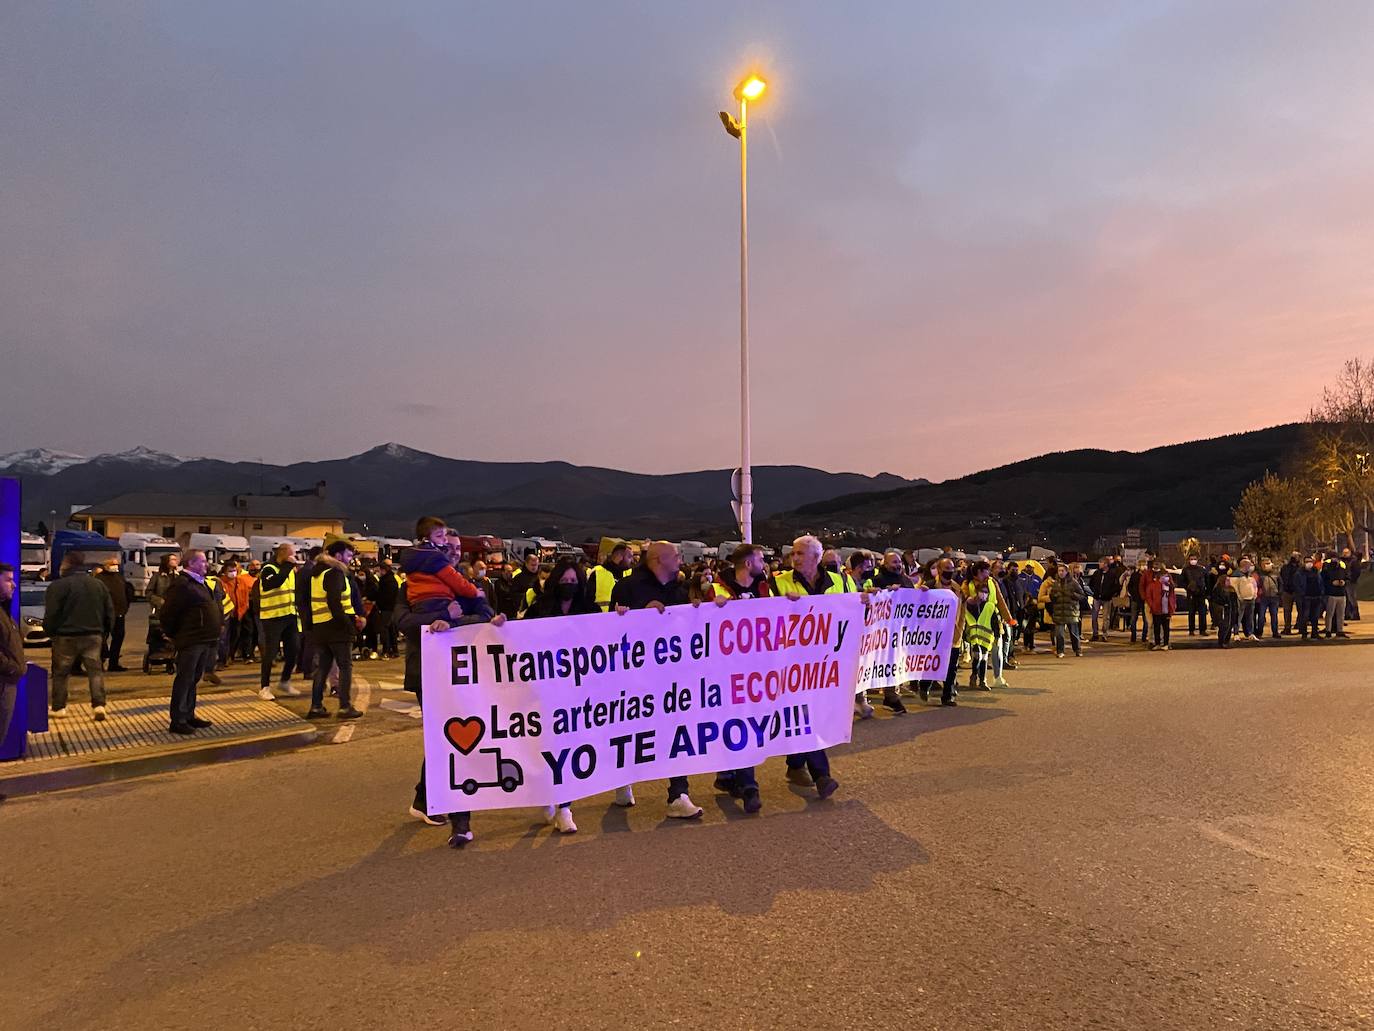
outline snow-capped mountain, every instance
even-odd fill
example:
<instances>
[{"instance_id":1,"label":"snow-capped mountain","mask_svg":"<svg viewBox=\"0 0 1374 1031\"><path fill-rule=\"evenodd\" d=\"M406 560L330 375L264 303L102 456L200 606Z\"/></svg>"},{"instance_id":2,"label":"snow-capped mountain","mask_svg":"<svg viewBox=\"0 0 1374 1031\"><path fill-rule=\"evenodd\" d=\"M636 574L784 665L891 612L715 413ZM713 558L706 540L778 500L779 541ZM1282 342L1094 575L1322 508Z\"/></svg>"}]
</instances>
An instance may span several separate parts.
<instances>
[{"instance_id":1,"label":"snow-capped mountain","mask_svg":"<svg viewBox=\"0 0 1374 1031\"><path fill-rule=\"evenodd\" d=\"M155 450L140 445L131 449L115 453L103 453L94 457L89 461L105 463L119 462L136 464L144 466L169 468L193 460Z\"/></svg>"},{"instance_id":2,"label":"snow-capped mountain","mask_svg":"<svg viewBox=\"0 0 1374 1031\"><path fill-rule=\"evenodd\" d=\"M88 460L85 456L44 448L32 448L0 455L0 470L23 475L49 475Z\"/></svg>"}]
</instances>

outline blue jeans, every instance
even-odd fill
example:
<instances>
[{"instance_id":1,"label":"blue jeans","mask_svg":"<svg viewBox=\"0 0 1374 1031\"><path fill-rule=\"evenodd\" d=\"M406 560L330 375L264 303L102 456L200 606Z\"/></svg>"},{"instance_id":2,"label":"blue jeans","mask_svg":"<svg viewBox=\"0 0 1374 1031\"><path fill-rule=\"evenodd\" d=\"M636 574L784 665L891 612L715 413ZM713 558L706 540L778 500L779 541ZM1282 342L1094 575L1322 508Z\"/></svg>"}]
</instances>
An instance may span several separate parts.
<instances>
[{"instance_id":1,"label":"blue jeans","mask_svg":"<svg viewBox=\"0 0 1374 1031\"><path fill-rule=\"evenodd\" d=\"M786 764L788 769L797 769L806 768L814 780L830 775L830 769L827 755L824 749L809 752L792 754L786 757Z\"/></svg>"},{"instance_id":2,"label":"blue jeans","mask_svg":"<svg viewBox=\"0 0 1374 1031\"><path fill-rule=\"evenodd\" d=\"M1271 624L1272 634L1276 639L1279 635L1279 599L1275 596L1268 596L1258 599L1257 604L1257 611L1255 632L1261 639L1264 635L1264 626L1266 614L1268 614Z\"/></svg>"},{"instance_id":3,"label":"blue jeans","mask_svg":"<svg viewBox=\"0 0 1374 1031\"><path fill-rule=\"evenodd\" d=\"M1068 622L1055 622L1054 627L1054 641L1056 653L1063 654L1065 647L1065 635L1066 631L1071 641L1072 649L1076 655L1081 652L1081 626L1078 620Z\"/></svg>"}]
</instances>

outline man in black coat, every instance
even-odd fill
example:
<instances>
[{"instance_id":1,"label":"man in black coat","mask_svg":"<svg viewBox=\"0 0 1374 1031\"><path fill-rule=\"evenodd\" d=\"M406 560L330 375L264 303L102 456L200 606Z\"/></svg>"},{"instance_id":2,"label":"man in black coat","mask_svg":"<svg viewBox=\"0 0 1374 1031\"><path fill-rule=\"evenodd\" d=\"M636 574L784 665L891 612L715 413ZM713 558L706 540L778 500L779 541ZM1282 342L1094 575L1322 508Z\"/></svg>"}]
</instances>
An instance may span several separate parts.
<instances>
[{"instance_id":1,"label":"man in black coat","mask_svg":"<svg viewBox=\"0 0 1374 1031\"><path fill-rule=\"evenodd\" d=\"M196 688L202 676L214 669L223 621L223 611L219 600L205 581L208 565L206 552L192 549L183 554L182 573L168 589L160 611L163 631L172 639L177 649L176 670L171 697L169 732L184 736L212 725L211 721L196 717Z\"/></svg>"}]
</instances>

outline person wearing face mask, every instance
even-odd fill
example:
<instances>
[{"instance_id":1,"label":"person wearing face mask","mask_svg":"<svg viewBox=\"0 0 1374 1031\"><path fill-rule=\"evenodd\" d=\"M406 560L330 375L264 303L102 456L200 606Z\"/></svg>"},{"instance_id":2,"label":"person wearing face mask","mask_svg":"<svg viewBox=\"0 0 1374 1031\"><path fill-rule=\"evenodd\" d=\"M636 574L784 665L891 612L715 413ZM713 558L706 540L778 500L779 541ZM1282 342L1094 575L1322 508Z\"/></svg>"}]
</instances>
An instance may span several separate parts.
<instances>
[{"instance_id":1,"label":"person wearing face mask","mask_svg":"<svg viewBox=\"0 0 1374 1031\"><path fill-rule=\"evenodd\" d=\"M134 597L133 588L121 574L119 556L111 556L94 576L109 592L114 610L114 622L102 645L102 659L108 672L123 672L127 669L120 664L120 654L125 635L126 617Z\"/></svg>"},{"instance_id":2,"label":"person wearing face mask","mask_svg":"<svg viewBox=\"0 0 1374 1031\"><path fill-rule=\"evenodd\" d=\"M872 590L875 573L875 557L873 553L866 550L858 550L851 554L847 562L849 575L858 591ZM898 554L898 561L900 566L900 554Z\"/></svg>"},{"instance_id":3,"label":"person wearing face mask","mask_svg":"<svg viewBox=\"0 0 1374 1031\"><path fill-rule=\"evenodd\" d=\"M1271 559L1266 557L1261 560L1260 569L1257 575L1258 593L1256 604L1255 630L1257 639L1263 639L1266 614L1271 622L1272 635L1275 639L1279 636L1278 625L1279 598L1280 594L1277 575Z\"/></svg>"},{"instance_id":4,"label":"person wearing face mask","mask_svg":"<svg viewBox=\"0 0 1374 1031\"><path fill-rule=\"evenodd\" d=\"M1344 630L1347 579L1348 575L1347 566L1343 559L1334 553L1330 553L1323 562L1321 572L1325 594L1325 638L1337 637L1344 638L1349 636Z\"/></svg>"},{"instance_id":5,"label":"person wearing face mask","mask_svg":"<svg viewBox=\"0 0 1374 1031\"><path fill-rule=\"evenodd\" d=\"M1291 636L1294 631L1292 619L1296 606L1298 622L1302 623L1304 612L1305 575L1302 557L1298 551L1293 551L1279 571L1279 582L1280 598L1284 615L1282 636Z\"/></svg>"},{"instance_id":6,"label":"person wearing face mask","mask_svg":"<svg viewBox=\"0 0 1374 1031\"><path fill-rule=\"evenodd\" d=\"M1176 613L1176 602L1175 589L1171 574L1165 569L1161 569L1146 587L1146 601L1151 613L1151 619L1153 630L1153 642L1150 646L1151 650L1170 650L1171 617Z\"/></svg>"},{"instance_id":7,"label":"person wearing face mask","mask_svg":"<svg viewBox=\"0 0 1374 1031\"><path fill-rule=\"evenodd\" d=\"M610 599L615 584L629 572L631 549L627 542L620 540L614 542L610 550L602 562L592 569L587 580L589 598L603 612L609 612L611 604Z\"/></svg>"},{"instance_id":8,"label":"person wearing face mask","mask_svg":"<svg viewBox=\"0 0 1374 1031\"><path fill-rule=\"evenodd\" d=\"M1236 590L1230 575L1231 570L1225 561L1217 566L1214 582L1209 597L1213 622L1217 630L1219 648L1229 648L1236 621L1236 614L1239 607Z\"/></svg>"},{"instance_id":9,"label":"person wearing face mask","mask_svg":"<svg viewBox=\"0 0 1374 1031\"><path fill-rule=\"evenodd\" d=\"M1252 560L1247 556L1241 559L1237 576L1233 578L1237 596L1239 611L1239 626L1242 640L1253 642L1259 640L1254 631L1254 623L1258 593L1258 587Z\"/></svg>"},{"instance_id":10,"label":"person wearing face mask","mask_svg":"<svg viewBox=\"0 0 1374 1031\"><path fill-rule=\"evenodd\" d=\"M1036 573L1034 567L1027 564L1020 575L1024 601L1021 622L1023 638L1023 649L1028 653L1035 653L1035 635L1040 619L1039 591L1043 585L1041 576Z\"/></svg>"},{"instance_id":11,"label":"person wearing face mask","mask_svg":"<svg viewBox=\"0 0 1374 1031\"><path fill-rule=\"evenodd\" d=\"M716 596L714 587L715 575L709 568L702 568L690 576L688 587L689 601L698 604L704 601L712 601Z\"/></svg>"},{"instance_id":12,"label":"person wearing face mask","mask_svg":"<svg viewBox=\"0 0 1374 1031\"><path fill-rule=\"evenodd\" d=\"M1300 573L1302 590L1301 606L1299 610L1299 629L1302 639L1305 643L1310 638L1314 642L1320 639L1319 625L1325 602L1325 591L1321 572L1313 555L1304 559Z\"/></svg>"},{"instance_id":13,"label":"person wearing face mask","mask_svg":"<svg viewBox=\"0 0 1374 1031\"><path fill-rule=\"evenodd\" d=\"M1207 571L1202 565L1198 556L1194 554L1188 556L1182 572L1181 583L1186 593L1188 621L1188 633L1191 637L1197 633L1207 637Z\"/></svg>"},{"instance_id":14,"label":"person wearing face mask","mask_svg":"<svg viewBox=\"0 0 1374 1031\"><path fill-rule=\"evenodd\" d=\"M602 613L601 607L592 599L592 594L580 569L572 559L562 558L555 563L544 589L525 615L525 619L551 618ZM545 808L545 820L563 834L575 834L577 830L569 801Z\"/></svg>"},{"instance_id":15,"label":"person wearing face mask","mask_svg":"<svg viewBox=\"0 0 1374 1031\"><path fill-rule=\"evenodd\" d=\"M773 593L761 546L744 542L736 548L730 557L730 568L723 570L713 583L714 596L727 602L772 597ZM744 811L749 814L759 813L762 805L754 768L750 767L719 773L714 783L715 789L741 801Z\"/></svg>"},{"instance_id":16,"label":"person wearing face mask","mask_svg":"<svg viewBox=\"0 0 1374 1031\"><path fill-rule=\"evenodd\" d=\"M1075 657L1082 657L1081 628L1081 605L1085 596L1084 589L1067 564L1062 562L1057 565L1055 578L1051 583L1049 595L1049 608L1054 622L1054 640L1056 657L1063 659L1066 635L1070 641Z\"/></svg>"},{"instance_id":17,"label":"person wearing face mask","mask_svg":"<svg viewBox=\"0 0 1374 1031\"><path fill-rule=\"evenodd\" d=\"M892 548L884 553L881 567L866 577L862 575L869 566L872 556L865 552L856 552L851 558L851 569L856 570L856 580L867 590L886 590L914 587L914 582L905 574L902 554ZM896 715L904 714L907 710L896 687L885 687L883 693L883 704ZM874 711L866 696L866 692L861 692L855 696L856 714L861 719L871 718ZM855 560L862 557L864 561L856 567ZM914 685L906 684L906 690L911 691Z\"/></svg>"},{"instance_id":18,"label":"person wearing face mask","mask_svg":"<svg viewBox=\"0 0 1374 1031\"><path fill-rule=\"evenodd\" d=\"M990 580L990 565L984 561L979 561L972 568L970 577L963 589L964 640L968 643L970 654L969 689L992 690L987 680L988 658L995 646L997 630L994 624L997 618L999 597Z\"/></svg>"},{"instance_id":19,"label":"person wearing face mask","mask_svg":"<svg viewBox=\"0 0 1374 1031\"><path fill-rule=\"evenodd\" d=\"M959 658L962 650L966 619L955 618L950 645L951 649L942 690L941 706L957 706L955 699L957 695L956 684ZM946 557L937 560L933 568L935 588L952 591L958 599L959 588L955 581L955 565L953 559ZM928 700L930 687L935 681L919 681L918 693L923 702ZM917 589L924 591L932 589L924 577Z\"/></svg>"}]
</instances>

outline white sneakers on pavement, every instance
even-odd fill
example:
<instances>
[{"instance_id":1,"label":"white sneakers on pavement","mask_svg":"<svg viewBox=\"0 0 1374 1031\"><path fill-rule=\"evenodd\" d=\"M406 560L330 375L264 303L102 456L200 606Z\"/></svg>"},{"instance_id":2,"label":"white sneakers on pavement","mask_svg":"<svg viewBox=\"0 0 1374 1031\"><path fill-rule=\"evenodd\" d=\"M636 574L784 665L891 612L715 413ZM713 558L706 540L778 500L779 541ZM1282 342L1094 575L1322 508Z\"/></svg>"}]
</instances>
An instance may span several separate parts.
<instances>
[{"instance_id":1,"label":"white sneakers on pavement","mask_svg":"<svg viewBox=\"0 0 1374 1031\"><path fill-rule=\"evenodd\" d=\"M283 696L294 697L302 696L303 692L288 681L279 683L278 690Z\"/></svg>"},{"instance_id":2,"label":"white sneakers on pavement","mask_svg":"<svg viewBox=\"0 0 1374 1031\"><path fill-rule=\"evenodd\" d=\"M992 682L993 686L1001 688L1009 687L1008 683L1003 676L997 676Z\"/></svg>"},{"instance_id":3,"label":"white sneakers on pavement","mask_svg":"<svg viewBox=\"0 0 1374 1031\"><path fill-rule=\"evenodd\" d=\"M105 705L99 705L92 708L93 717L95 721L104 721L107 716L107 711Z\"/></svg>"},{"instance_id":4,"label":"white sneakers on pavement","mask_svg":"<svg viewBox=\"0 0 1374 1031\"><path fill-rule=\"evenodd\" d=\"M50 709L49 714L49 718L65 718L67 714L67 709L65 705L64 707Z\"/></svg>"},{"instance_id":5,"label":"white sneakers on pavement","mask_svg":"<svg viewBox=\"0 0 1374 1031\"><path fill-rule=\"evenodd\" d=\"M615 798L615 804L623 808L633 807L636 804L632 786L627 785L616 789Z\"/></svg>"},{"instance_id":6,"label":"white sneakers on pavement","mask_svg":"<svg viewBox=\"0 0 1374 1031\"><path fill-rule=\"evenodd\" d=\"M677 819L692 819L700 816L703 811L701 807L695 805L685 793L674 799L667 807L667 817Z\"/></svg>"},{"instance_id":7,"label":"white sneakers on pavement","mask_svg":"<svg viewBox=\"0 0 1374 1031\"><path fill-rule=\"evenodd\" d=\"M577 834L577 828L572 815L570 807L557 807L554 819L551 821L560 834Z\"/></svg>"},{"instance_id":8,"label":"white sneakers on pavement","mask_svg":"<svg viewBox=\"0 0 1374 1031\"><path fill-rule=\"evenodd\" d=\"M275 696L270 687L263 687L258 691L258 696L261 700L268 701L275 701Z\"/></svg>"}]
</instances>

